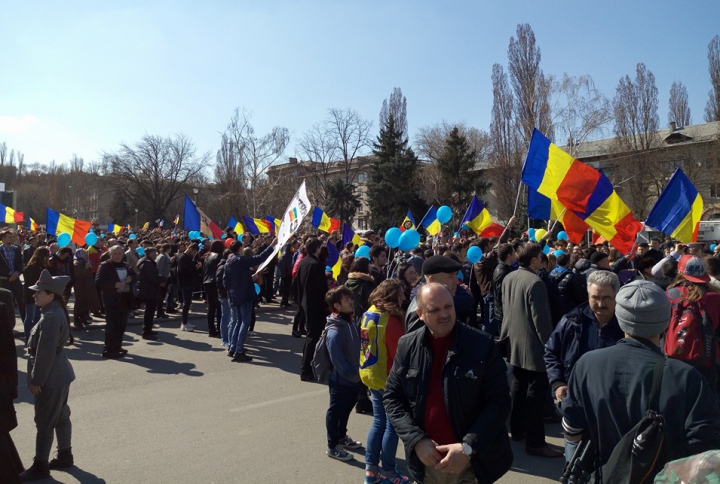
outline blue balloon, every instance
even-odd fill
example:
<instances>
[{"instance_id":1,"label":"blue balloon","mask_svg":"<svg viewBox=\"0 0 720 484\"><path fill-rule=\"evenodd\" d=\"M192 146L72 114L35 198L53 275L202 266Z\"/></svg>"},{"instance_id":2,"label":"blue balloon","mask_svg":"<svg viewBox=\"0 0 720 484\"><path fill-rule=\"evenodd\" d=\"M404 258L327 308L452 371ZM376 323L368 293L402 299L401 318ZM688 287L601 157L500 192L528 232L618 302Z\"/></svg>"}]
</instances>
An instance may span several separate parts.
<instances>
[{"instance_id":1,"label":"blue balloon","mask_svg":"<svg viewBox=\"0 0 720 484\"><path fill-rule=\"evenodd\" d=\"M560 231L557 236L558 241L559 240L568 241L568 234L564 231Z\"/></svg>"},{"instance_id":2,"label":"blue balloon","mask_svg":"<svg viewBox=\"0 0 720 484\"><path fill-rule=\"evenodd\" d=\"M98 239L97 235L95 233L91 232L85 236L85 243L89 246L91 246L97 243Z\"/></svg>"},{"instance_id":3,"label":"blue balloon","mask_svg":"<svg viewBox=\"0 0 720 484\"><path fill-rule=\"evenodd\" d=\"M332 272L332 268L330 266L326 266L325 271L328 272Z\"/></svg>"},{"instance_id":4,"label":"blue balloon","mask_svg":"<svg viewBox=\"0 0 720 484\"><path fill-rule=\"evenodd\" d=\"M259 295L261 290L261 288L259 284L255 283L254 286L256 295Z\"/></svg>"},{"instance_id":5,"label":"blue balloon","mask_svg":"<svg viewBox=\"0 0 720 484\"><path fill-rule=\"evenodd\" d=\"M468 249L467 254L467 258L470 263L474 264L478 262L481 258L482 256L482 251L481 247L473 246Z\"/></svg>"},{"instance_id":6,"label":"blue balloon","mask_svg":"<svg viewBox=\"0 0 720 484\"><path fill-rule=\"evenodd\" d=\"M545 245L543 249L543 253L547 254L546 255L550 253L550 247L549 245Z\"/></svg>"},{"instance_id":7,"label":"blue balloon","mask_svg":"<svg viewBox=\"0 0 720 484\"><path fill-rule=\"evenodd\" d=\"M358 248L355 253L355 258L360 258L364 257L365 258L370 259L370 249L367 245L363 245Z\"/></svg>"},{"instance_id":8,"label":"blue balloon","mask_svg":"<svg viewBox=\"0 0 720 484\"><path fill-rule=\"evenodd\" d=\"M94 233L94 229L92 228L90 228L89 231L89 233Z\"/></svg>"},{"instance_id":9,"label":"blue balloon","mask_svg":"<svg viewBox=\"0 0 720 484\"><path fill-rule=\"evenodd\" d=\"M407 252L413 249L419 245L420 241L420 234L414 229L409 229L404 232L401 236L399 242L398 248L403 251Z\"/></svg>"},{"instance_id":10,"label":"blue balloon","mask_svg":"<svg viewBox=\"0 0 720 484\"><path fill-rule=\"evenodd\" d=\"M143 256L145 255L145 249L142 247L138 247L136 250L137 254L142 257Z\"/></svg>"},{"instance_id":11,"label":"blue balloon","mask_svg":"<svg viewBox=\"0 0 720 484\"><path fill-rule=\"evenodd\" d=\"M462 281L464 281L464 276L462 271L459 271L457 275L457 278L461 280Z\"/></svg>"},{"instance_id":12,"label":"blue balloon","mask_svg":"<svg viewBox=\"0 0 720 484\"><path fill-rule=\"evenodd\" d=\"M562 250L558 249L553 252L553 255L557 257L557 256L566 254L566 252Z\"/></svg>"},{"instance_id":13,"label":"blue balloon","mask_svg":"<svg viewBox=\"0 0 720 484\"><path fill-rule=\"evenodd\" d=\"M468 223L463 223L461 227L464 230L470 230L470 227L466 224Z\"/></svg>"},{"instance_id":14,"label":"blue balloon","mask_svg":"<svg viewBox=\"0 0 720 484\"><path fill-rule=\"evenodd\" d=\"M57 238L57 242L59 247L64 247L68 245L71 241L71 235L67 233L60 233Z\"/></svg>"},{"instance_id":15,"label":"blue balloon","mask_svg":"<svg viewBox=\"0 0 720 484\"><path fill-rule=\"evenodd\" d=\"M391 248L398 248L399 240L403 232L397 227L393 227L388 229L385 235L384 239L386 244Z\"/></svg>"},{"instance_id":16,"label":"blue balloon","mask_svg":"<svg viewBox=\"0 0 720 484\"><path fill-rule=\"evenodd\" d=\"M451 208L443 205L437 210L437 217L438 221L442 224L446 223L451 219L453 214Z\"/></svg>"},{"instance_id":17,"label":"blue balloon","mask_svg":"<svg viewBox=\"0 0 720 484\"><path fill-rule=\"evenodd\" d=\"M130 234L128 238L132 240L133 239L137 239L137 235L135 234Z\"/></svg>"},{"instance_id":18,"label":"blue balloon","mask_svg":"<svg viewBox=\"0 0 720 484\"><path fill-rule=\"evenodd\" d=\"M226 232L225 234L224 232L221 236L221 239L225 239L227 236Z\"/></svg>"},{"instance_id":19,"label":"blue balloon","mask_svg":"<svg viewBox=\"0 0 720 484\"><path fill-rule=\"evenodd\" d=\"M459 232L454 232L454 237L458 237L459 236Z\"/></svg>"},{"instance_id":20,"label":"blue balloon","mask_svg":"<svg viewBox=\"0 0 720 484\"><path fill-rule=\"evenodd\" d=\"M101 238L104 238L102 239L106 238L106 234L104 233L102 233L101 236Z\"/></svg>"},{"instance_id":21,"label":"blue balloon","mask_svg":"<svg viewBox=\"0 0 720 484\"><path fill-rule=\"evenodd\" d=\"M529 228L527 232L530 240L533 241L535 240L535 229L533 228Z\"/></svg>"}]
</instances>

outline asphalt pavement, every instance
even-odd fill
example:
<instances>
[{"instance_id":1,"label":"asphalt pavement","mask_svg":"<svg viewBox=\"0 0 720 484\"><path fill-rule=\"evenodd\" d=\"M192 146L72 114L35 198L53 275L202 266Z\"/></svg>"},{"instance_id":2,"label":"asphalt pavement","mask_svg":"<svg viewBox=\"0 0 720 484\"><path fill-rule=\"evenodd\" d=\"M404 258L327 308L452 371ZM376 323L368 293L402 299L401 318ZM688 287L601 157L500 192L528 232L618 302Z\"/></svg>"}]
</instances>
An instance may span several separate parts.
<instances>
[{"instance_id":1,"label":"asphalt pavement","mask_svg":"<svg viewBox=\"0 0 720 484\"><path fill-rule=\"evenodd\" d=\"M344 464L326 457L325 414L328 403L327 386L300 381L298 374L303 340L291 336L293 310L282 310L274 303L258 309L256 331L248 336L247 351L255 360L250 363L232 363L217 339L207 337L203 304L195 304L191 318L198 328L193 333L181 332L179 317L159 321L159 341L143 341L141 319L132 319L127 331L124 346L130 352L124 359L102 360L103 323L99 321L85 330L75 330L76 345L66 349L78 377L70 389L69 404L72 412L74 468L52 472L52 477L38 483L232 483L359 484L363 481L364 451L356 452L354 460ZM526 456L522 443L513 443L514 467L500 482L530 484L557 481L563 467L563 460ZM20 395L16 403L19 426L11 433L26 466L31 465L34 448L33 398L26 388L26 363L21 340L17 340L20 357ZM365 443L372 416L352 413L348 434ZM549 442L562 446L560 425L545 425ZM398 465L405 468L403 442L398 446Z\"/></svg>"}]
</instances>

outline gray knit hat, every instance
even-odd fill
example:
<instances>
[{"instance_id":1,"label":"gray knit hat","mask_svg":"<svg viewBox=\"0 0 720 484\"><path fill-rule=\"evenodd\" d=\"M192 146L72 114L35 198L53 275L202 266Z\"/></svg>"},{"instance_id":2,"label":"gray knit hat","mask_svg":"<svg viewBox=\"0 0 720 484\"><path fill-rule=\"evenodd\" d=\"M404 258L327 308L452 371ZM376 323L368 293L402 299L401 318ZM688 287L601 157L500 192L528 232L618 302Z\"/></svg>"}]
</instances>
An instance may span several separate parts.
<instances>
[{"instance_id":1,"label":"gray knit hat","mask_svg":"<svg viewBox=\"0 0 720 484\"><path fill-rule=\"evenodd\" d=\"M645 337L659 335L667 329L671 311L671 305L667 295L660 287L649 281L637 280L623 286L616 295L616 307L615 312L620 328L626 333L632 336Z\"/></svg>"}]
</instances>

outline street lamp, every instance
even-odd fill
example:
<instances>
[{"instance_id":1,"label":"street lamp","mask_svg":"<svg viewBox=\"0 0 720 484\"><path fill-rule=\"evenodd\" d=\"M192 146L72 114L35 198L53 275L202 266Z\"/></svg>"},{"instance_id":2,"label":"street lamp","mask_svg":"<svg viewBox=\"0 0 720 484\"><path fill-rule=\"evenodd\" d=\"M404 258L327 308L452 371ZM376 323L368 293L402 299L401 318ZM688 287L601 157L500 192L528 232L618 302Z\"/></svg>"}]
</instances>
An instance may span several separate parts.
<instances>
[{"instance_id":1,"label":"street lamp","mask_svg":"<svg viewBox=\"0 0 720 484\"><path fill-rule=\"evenodd\" d=\"M135 230L137 230L138 224L138 211L139 211L136 207L135 210L135 226L136 224Z\"/></svg>"},{"instance_id":2,"label":"street lamp","mask_svg":"<svg viewBox=\"0 0 720 484\"><path fill-rule=\"evenodd\" d=\"M194 201L196 205L197 203L197 197L199 190L198 188L193 188L192 190L194 194Z\"/></svg>"}]
</instances>

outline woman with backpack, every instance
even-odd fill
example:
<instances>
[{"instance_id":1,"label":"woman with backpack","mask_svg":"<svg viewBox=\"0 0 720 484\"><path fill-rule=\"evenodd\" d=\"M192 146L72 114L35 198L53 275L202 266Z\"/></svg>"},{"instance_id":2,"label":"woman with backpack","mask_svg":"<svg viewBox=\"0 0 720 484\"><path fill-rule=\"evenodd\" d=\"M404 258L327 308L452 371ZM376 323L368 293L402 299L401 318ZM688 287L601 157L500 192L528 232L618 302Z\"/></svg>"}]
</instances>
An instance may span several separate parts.
<instances>
[{"instance_id":1,"label":"woman with backpack","mask_svg":"<svg viewBox=\"0 0 720 484\"><path fill-rule=\"evenodd\" d=\"M395 458L399 438L386 414L382 401L387 377L392 367L400 338L405 332L403 303L405 299L403 287L397 279L389 279L380 283L369 297L370 308L363 315L360 327L361 350L360 355L360 376L363 383L370 389L373 411L373 421L369 431L366 446L364 484L373 484L381 482L404 483L409 481L408 477L401 475L396 466ZM379 464L382 460L382 470Z\"/></svg>"},{"instance_id":2,"label":"woman with backpack","mask_svg":"<svg viewBox=\"0 0 720 484\"><path fill-rule=\"evenodd\" d=\"M717 372L715 361L718 354L718 339L716 334L720 326L720 295L709 284L710 278L705 269L702 259L691 254L682 255L678 263L678 273L673 284L668 287L667 294L672 304L670 322L663 343L664 352L670 358L680 359L694 367L705 376L714 391L717 387ZM705 348L710 348L709 355Z\"/></svg>"}]
</instances>

